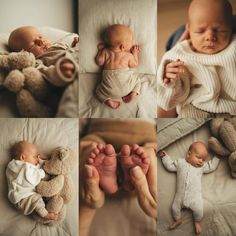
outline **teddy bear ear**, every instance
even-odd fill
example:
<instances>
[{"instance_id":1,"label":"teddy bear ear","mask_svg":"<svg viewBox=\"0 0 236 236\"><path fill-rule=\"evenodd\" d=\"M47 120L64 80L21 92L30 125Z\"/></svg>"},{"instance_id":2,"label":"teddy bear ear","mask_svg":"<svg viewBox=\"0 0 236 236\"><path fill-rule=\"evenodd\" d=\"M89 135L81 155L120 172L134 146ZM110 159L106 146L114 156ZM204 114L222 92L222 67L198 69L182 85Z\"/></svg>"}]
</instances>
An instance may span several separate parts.
<instances>
[{"instance_id":1,"label":"teddy bear ear","mask_svg":"<svg viewBox=\"0 0 236 236\"><path fill-rule=\"evenodd\" d=\"M59 147L57 150L57 154L60 160L64 161L64 160L68 158L69 153L67 148L65 148Z\"/></svg>"}]
</instances>

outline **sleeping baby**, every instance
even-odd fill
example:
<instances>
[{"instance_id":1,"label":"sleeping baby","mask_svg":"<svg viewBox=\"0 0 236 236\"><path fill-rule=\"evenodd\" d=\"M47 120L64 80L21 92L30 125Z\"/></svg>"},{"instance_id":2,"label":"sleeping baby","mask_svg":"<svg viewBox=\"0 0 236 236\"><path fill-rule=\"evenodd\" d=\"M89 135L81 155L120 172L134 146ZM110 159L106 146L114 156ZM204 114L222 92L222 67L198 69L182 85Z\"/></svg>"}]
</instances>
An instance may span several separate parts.
<instances>
[{"instance_id":1,"label":"sleeping baby","mask_svg":"<svg viewBox=\"0 0 236 236\"><path fill-rule=\"evenodd\" d=\"M138 66L139 62L138 58L140 51L140 45L132 45L132 32L127 26L119 24L115 24L108 27L105 32L104 43L98 43L98 52L95 59L98 66L103 66L103 74L101 83L97 86L96 91L97 96L100 101L105 103L108 106L114 109L116 109L120 106L122 101L126 103L130 102L140 91L140 82L133 72L133 71L129 69Z\"/></svg>"},{"instance_id":2,"label":"sleeping baby","mask_svg":"<svg viewBox=\"0 0 236 236\"><path fill-rule=\"evenodd\" d=\"M24 26L14 30L10 35L8 42L9 47L11 51L16 52L23 50L33 53L37 60L37 67L44 76L45 79L49 81L53 85L61 87L66 85L72 81L76 78L77 70L78 65L74 59L73 54L73 48L79 40L75 38L70 47L65 44L61 43L52 44L47 38L40 33L38 29L32 26Z\"/></svg>"},{"instance_id":3,"label":"sleeping baby","mask_svg":"<svg viewBox=\"0 0 236 236\"><path fill-rule=\"evenodd\" d=\"M201 233L201 227L200 222L203 216L203 203L201 185L201 178L202 174L207 173L213 172L217 168L219 163L219 159L215 157L211 160L205 163L206 159L208 155L208 150L204 143L200 142L195 142L191 144L185 159L183 158L173 161L166 153L162 151L158 152L158 155L162 160L164 167L169 171L173 172L177 172L177 189L172 207L172 212L175 222L170 225L170 229L174 229L182 223L181 214L181 209L186 208L191 209L193 212L195 230L197 234Z\"/></svg>"},{"instance_id":4,"label":"sleeping baby","mask_svg":"<svg viewBox=\"0 0 236 236\"><path fill-rule=\"evenodd\" d=\"M37 148L34 144L24 141L20 141L14 145L12 154L14 155L14 159L10 161L7 167L6 172L7 179L8 185L8 197L11 202L21 211L22 211L24 215L28 215L35 212L41 217L45 219L52 220L58 220L58 213L49 212L46 210L44 202L41 195L35 192L35 188L39 183L41 179L45 177L45 173L40 164L41 160Z\"/></svg>"}]
</instances>

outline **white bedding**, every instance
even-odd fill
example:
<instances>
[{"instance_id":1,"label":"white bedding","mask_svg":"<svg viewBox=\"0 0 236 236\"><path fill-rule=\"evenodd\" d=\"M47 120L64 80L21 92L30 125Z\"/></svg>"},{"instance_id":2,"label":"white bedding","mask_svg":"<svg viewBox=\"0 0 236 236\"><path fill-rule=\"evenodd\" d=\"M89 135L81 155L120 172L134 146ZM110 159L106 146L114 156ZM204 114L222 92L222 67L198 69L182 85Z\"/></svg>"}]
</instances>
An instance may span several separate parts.
<instances>
[{"instance_id":1,"label":"white bedding","mask_svg":"<svg viewBox=\"0 0 236 236\"><path fill-rule=\"evenodd\" d=\"M222 158L218 169L212 173L203 175L202 180L202 188L204 207L204 217L201 224L202 226L202 236L231 236L236 235L236 226L235 222L236 212L236 201L235 180L231 176L226 158ZM192 219L192 215L190 211L182 211L182 215L184 220L183 224L172 231L167 230L169 226L173 221L171 212L171 208L174 197L176 186L176 173L171 173L164 169L160 159L158 159L158 236L190 236L195 235ZM195 141L200 140L206 143L210 135L208 124L207 122L202 126L203 122L199 121L199 127L201 128L192 127L192 131L187 135L183 134L183 137L179 136L179 139L164 149L173 159L184 158L190 144ZM160 130L158 133L158 140L167 137L168 133ZM179 124L172 127L173 129L169 134L170 136L179 131L177 127ZM159 127L163 125L162 122L168 122L168 119L158 119ZM185 130L184 123L182 124L182 129Z\"/></svg>"},{"instance_id":2,"label":"white bedding","mask_svg":"<svg viewBox=\"0 0 236 236\"><path fill-rule=\"evenodd\" d=\"M61 226L57 227L51 227L39 224L30 216L25 216L18 212L10 202L7 197L7 184L5 174L6 167L11 158L9 155L9 150L16 141L23 140L27 140L36 144L42 152L49 155L52 151L52 150L58 146L67 146L73 149L77 154L78 150L78 119L22 119L8 119L0 118L0 128L1 132L0 139L0 178L1 182L0 189L0 235L9 236L31 236L35 235L40 236L77 236L78 222L78 168L75 168L71 174L72 174L76 195L73 200L67 206L67 215L65 220Z\"/></svg>"},{"instance_id":3,"label":"white bedding","mask_svg":"<svg viewBox=\"0 0 236 236\"><path fill-rule=\"evenodd\" d=\"M95 95L95 88L100 79L100 74L92 73L79 74L79 117L84 118L131 118L136 117L151 118L156 117L156 93L155 76L146 74L139 74L141 82L141 90L139 95L133 100L129 103L122 103L118 109L112 109L106 105L100 102Z\"/></svg>"}]
</instances>

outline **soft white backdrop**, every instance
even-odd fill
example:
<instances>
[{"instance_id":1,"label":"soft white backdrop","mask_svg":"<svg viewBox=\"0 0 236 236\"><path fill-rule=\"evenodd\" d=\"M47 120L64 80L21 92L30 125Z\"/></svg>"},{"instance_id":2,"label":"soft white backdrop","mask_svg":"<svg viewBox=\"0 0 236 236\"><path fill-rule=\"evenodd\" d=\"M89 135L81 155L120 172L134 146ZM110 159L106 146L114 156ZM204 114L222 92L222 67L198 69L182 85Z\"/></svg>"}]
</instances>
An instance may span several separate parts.
<instances>
[{"instance_id":1,"label":"soft white backdrop","mask_svg":"<svg viewBox=\"0 0 236 236\"><path fill-rule=\"evenodd\" d=\"M43 26L49 26L61 29L66 31L73 32L75 27L75 20L73 6L73 0L0 0L0 32L8 32L20 26L26 25Z\"/></svg>"}]
</instances>

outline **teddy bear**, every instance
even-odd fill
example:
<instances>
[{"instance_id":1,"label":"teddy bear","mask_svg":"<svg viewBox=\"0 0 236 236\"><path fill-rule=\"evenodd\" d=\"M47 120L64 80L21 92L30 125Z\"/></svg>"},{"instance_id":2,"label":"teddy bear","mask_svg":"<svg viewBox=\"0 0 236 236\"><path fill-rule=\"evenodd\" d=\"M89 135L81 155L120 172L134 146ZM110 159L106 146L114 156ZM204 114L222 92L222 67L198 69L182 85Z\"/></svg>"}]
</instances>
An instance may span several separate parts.
<instances>
[{"instance_id":1,"label":"teddy bear","mask_svg":"<svg viewBox=\"0 0 236 236\"><path fill-rule=\"evenodd\" d=\"M211 120L210 123L210 127L213 137L210 137L208 141L209 148L216 154L220 156L224 156L228 157L228 162L231 170L231 174L233 178L236 178L236 117L230 117L228 118L216 118Z\"/></svg>"},{"instance_id":2,"label":"teddy bear","mask_svg":"<svg viewBox=\"0 0 236 236\"><path fill-rule=\"evenodd\" d=\"M43 77L39 70L35 68L36 64L36 60L34 55L26 51L19 52L13 52L6 54L0 54L0 68L6 77L3 82L3 86L13 93L16 93L16 104L20 114L23 117L49 117L53 116L53 112L50 106L45 105L44 101L48 99L49 95L51 94L50 90L50 85Z\"/></svg>"},{"instance_id":3,"label":"teddy bear","mask_svg":"<svg viewBox=\"0 0 236 236\"><path fill-rule=\"evenodd\" d=\"M51 212L59 213L59 217L58 221L45 220L41 218L38 218L38 221L44 224L54 225L59 224L64 220L66 213L66 204L72 200L75 190L70 174L77 164L77 159L74 153L70 148L64 147L57 147L52 153L50 158L44 162L43 167L44 170L50 177L45 180L41 180L41 182L37 185L36 190L39 194L46 198L46 209Z\"/></svg>"}]
</instances>

